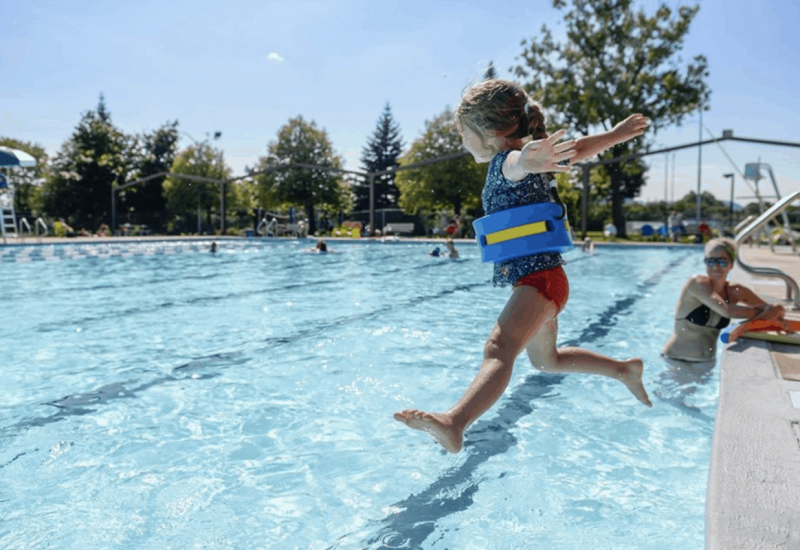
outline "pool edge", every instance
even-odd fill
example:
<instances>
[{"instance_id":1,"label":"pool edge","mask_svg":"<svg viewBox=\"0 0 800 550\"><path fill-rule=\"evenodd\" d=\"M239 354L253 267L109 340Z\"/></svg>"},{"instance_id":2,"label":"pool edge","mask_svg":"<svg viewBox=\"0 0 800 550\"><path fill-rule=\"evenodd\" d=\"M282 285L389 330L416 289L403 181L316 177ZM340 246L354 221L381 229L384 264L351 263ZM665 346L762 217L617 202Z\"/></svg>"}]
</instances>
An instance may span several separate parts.
<instances>
[{"instance_id":1,"label":"pool edge","mask_svg":"<svg viewBox=\"0 0 800 550\"><path fill-rule=\"evenodd\" d=\"M718 550L800 548L800 446L793 423L800 422L800 409L794 407L789 391L800 391L800 382L781 379L770 353L775 347L766 341L740 340L724 349L720 366L719 401L713 436L706 504L706 550ZM745 249L740 252L748 257L747 262L756 265L780 265L782 269L800 281L800 259L793 255L771 253L768 249ZM758 295L772 302L781 302L785 292L785 285L769 285L763 278L755 279L736 266L730 278L755 290Z\"/></svg>"}]
</instances>

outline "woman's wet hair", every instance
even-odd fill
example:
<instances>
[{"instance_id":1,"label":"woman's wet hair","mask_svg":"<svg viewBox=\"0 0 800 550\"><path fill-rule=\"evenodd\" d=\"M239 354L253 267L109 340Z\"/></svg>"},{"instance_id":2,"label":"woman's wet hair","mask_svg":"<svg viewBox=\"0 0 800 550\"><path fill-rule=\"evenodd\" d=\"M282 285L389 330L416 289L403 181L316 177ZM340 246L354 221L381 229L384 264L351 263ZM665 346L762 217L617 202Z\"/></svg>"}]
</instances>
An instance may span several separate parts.
<instances>
[{"instance_id":1,"label":"woman's wet hair","mask_svg":"<svg viewBox=\"0 0 800 550\"><path fill-rule=\"evenodd\" d=\"M736 245L732 238L724 237L720 237L709 240L705 247L704 253L706 258L707 257L715 252L721 251L727 253L732 263L735 262L736 256Z\"/></svg>"},{"instance_id":2,"label":"woman's wet hair","mask_svg":"<svg viewBox=\"0 0 800 550\"><path fill-rule=\"evenodd\" d=\"M467 127L482 137L502 136L510 140L520 140L529 136L534 140L539 140L547 137L544 114L540 105L529 97L522 87L515 83L499 79L491 79L479 83L467 89L454 113L454 120L457 128L463 135L463 127Z\"/></svg>"}]
</instances>

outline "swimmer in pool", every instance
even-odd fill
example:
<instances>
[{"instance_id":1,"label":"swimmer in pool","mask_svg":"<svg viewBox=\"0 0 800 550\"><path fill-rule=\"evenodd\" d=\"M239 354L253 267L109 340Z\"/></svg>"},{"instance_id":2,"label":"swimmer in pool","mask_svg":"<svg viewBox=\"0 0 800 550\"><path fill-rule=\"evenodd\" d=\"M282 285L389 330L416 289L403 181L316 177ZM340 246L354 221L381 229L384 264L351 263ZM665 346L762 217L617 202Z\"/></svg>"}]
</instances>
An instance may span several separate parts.
<instances>
[{"instance_id":1,"label":"swimmer in pool","mask_svg":"<svg viewBox=\"0 0 800 550\"><path fill-rule=\"evenodd\" d=\"M328 249L327 245L323 239L318 239L316 245L312 248L303 249L302 252L307 252L320 254L333 253L333 251Z\"/></svg>"},{"instance_id":2,"label":"swimmer in pool","mask_svg":"<svg viewBox=\"0 0 800 550\"><path fill-rule=\"evenodd\" d=\"M448 250L448 256L452 259L459 259L459 254L456 248L452 239L448 238L445 242L445 245Z\"/></svg>"},{"instance_id":3,"label":"swimmer in pool","mask_svg":"<svg viewBox=\"0 0 800 550\"><path fill-rule=\"evenodd\" d=\"M768 304L745 286L726 281L736 257L735 242L729 238L717 238L709 241L705 247L706 275L694 275L684 285L675 310L674 331L661 352L674 366L682 367L684 363L713 363L716 353L717 340L722 329L728 326L732 318L758 319L782 321L785 311L782 306Z\"/></svg>"},{"instance_id":4,"label":"swimmer in pool","mask_svg":"<svg viewBox=\"0 0 800 550\"><path fill-rule=\"evenodd\" d=\"M412 428L430 433L447 451L454 453L461 451L465 430L496 403L507 387L516 357L524 350L535 367L545 372L597 374L619 380L643 405L652 406L642 381L643 363L638 357L620 361L580 348L557 348L558 315L567 303L569 283L561 264L565 264L559 253L539 253L494 263L494 285L512 286L512 294L493 327L484 347L484 357L479 372L458 402L444 413L409 409L395 413L394 418ZM455 123L466 148L478 162L489 162L486 184L482 193L483 207L487 215L517 206L550 201L550 173L570 170L562 161L579 162L644 133L649 120L641 114L633 115L608 132L560 143L564 130L547 137L542 109L519 85L503 80L486 80L474 86L465 93L454 114Z\"/></svg>"}]
</instances>

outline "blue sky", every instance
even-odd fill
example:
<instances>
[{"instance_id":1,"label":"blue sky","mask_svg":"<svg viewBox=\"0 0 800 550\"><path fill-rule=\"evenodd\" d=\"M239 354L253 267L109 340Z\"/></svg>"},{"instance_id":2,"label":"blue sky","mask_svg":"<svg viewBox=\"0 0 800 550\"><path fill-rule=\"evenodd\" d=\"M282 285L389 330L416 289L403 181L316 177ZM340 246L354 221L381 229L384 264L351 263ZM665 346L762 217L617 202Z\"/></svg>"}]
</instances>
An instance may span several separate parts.
<instances>
[{"instance_id":1,"label":"blue sky","mask_svg":"<svg viewBox=\"0 0 800 550\"><path fill-rule=\"evenodd\" d=\"M197 1L111 3L2 0L3 24L0 45L0 135L37 142L52 156L72 133L83 111L95 108L101 91L116 126L129 133L153 130L169 120L179 120L181 129L198 140L215 131L223 132L218 143L236 175L255 162L288 119L299 114L325 128L348 168L358 168L358 156L388 100L408 146L421 133L425 121L457 103L464 87L480 79L488 62L493 59L501 77L509 77L524 38L536 37L543 23L559 38L563 32L562 14L549 1L491 2L467 0L439 2L407 1L364 2L230 0L226 3ZM703 0L681 54L687 60L700 53L709 59L712 110L704 113L704 125L717 134L730 127L737 136L800 142L800 115L796 100L800 86L799 2L778 0L756 3L739 0ZM800 149L727 143L723 145L742 171L746 162L764 161L772 166L783 194L800 189ZM721 176L733 168L716 145L703 148L702 188L725 200L730 194L730 182ZM676 153L674 196L679 198L697 187L697 149ZM655 142L667 146L697 141L699 128L696 114L681 127L660 131ZM651 169L642 196L646 200L664 199L665 156L651 157ZM736 175L736 196L752 196L753 192ZM652 13L659 2L640 0L639 4ZM682 3L666 0L666 4L675 9ZM762 181L762 193L771 192ZM181 146L192 143L182 136Z\"/></svg>"}]
</instances>

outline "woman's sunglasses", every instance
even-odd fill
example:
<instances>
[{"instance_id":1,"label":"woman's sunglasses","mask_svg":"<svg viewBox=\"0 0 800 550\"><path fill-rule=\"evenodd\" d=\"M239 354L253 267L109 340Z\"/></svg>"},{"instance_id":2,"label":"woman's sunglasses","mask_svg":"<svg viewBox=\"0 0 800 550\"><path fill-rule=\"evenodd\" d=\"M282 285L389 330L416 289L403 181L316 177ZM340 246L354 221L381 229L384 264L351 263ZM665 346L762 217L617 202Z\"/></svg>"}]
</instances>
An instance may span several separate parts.
<instances>
[{"instance_id":1,"label":"woman's sunglasses","mask_svg":"<svg viewBox=\"0 0 800 550\"><path fill-rule=\"evenodd\" d=\"M712 267L716 266L719 267L725 267L729 265L730 261L725 258L705 258L704 262L707 266Z\"/></svg>"}]
</instances>

